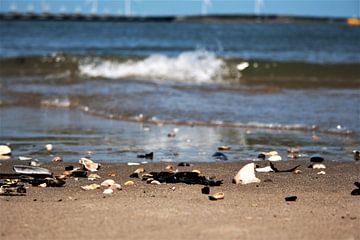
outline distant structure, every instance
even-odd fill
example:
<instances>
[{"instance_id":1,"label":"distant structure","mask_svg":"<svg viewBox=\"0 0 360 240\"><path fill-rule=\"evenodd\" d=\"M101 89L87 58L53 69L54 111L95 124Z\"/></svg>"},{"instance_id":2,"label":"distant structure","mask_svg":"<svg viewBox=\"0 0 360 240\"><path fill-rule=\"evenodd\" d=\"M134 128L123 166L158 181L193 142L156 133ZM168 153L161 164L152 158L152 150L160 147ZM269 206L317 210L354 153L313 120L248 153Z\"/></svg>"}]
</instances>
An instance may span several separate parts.
<instances>
[{"instance_id":1,"label":"distant structure","mask_svg":"<svg viewBox=\"0 0 360 240\"><path fill-rule=\"evenodd\" d=\"M41 0L41 5L42 13L45 14L49 14L50 12L50 8L46 0Z\"/></svg>"},{"instance_id":2,"label":"distant structure","mask_svg":"<svg viewBox=\"0 0 360 240\"><path fill-rule=\"evenodd\" d=\"M125 0L124 3L124 10L125 16L129 17L132 16L131 0Z\"/></svg>"},{"instance_id":3,"label":"distant structure","mask_svg":"<svg viewBox=\"0 0 360 240\"><path fill-rule=\"evenodd\" d=\"M201 9L201 14L204 16L208 14L208 7L210 7L212 5L211 0L202 0Z\"/></svg>"},{"instance_id":4,"label":"distant structure","mask_svg":"<svg viewBox=\"0 0 360 240\"><path fill-rule=\"evenodd\" d=\"M257 14L257 16L261 15L262 8L264 7L264 0L255 0L254 12L256 16Z\"/></svg>"},{"instance_id":5,"label":"distant structure","mask_svg":"<svg viewBox=\"0 0 360 240\"><path fill-rule=\"evenodd\" d=\"M96 0L87 0L87 4L88 2L91 6L91 11L90 11L92 15L96 15L98 10L98 1Z\"/></svg>"}]
</instances>

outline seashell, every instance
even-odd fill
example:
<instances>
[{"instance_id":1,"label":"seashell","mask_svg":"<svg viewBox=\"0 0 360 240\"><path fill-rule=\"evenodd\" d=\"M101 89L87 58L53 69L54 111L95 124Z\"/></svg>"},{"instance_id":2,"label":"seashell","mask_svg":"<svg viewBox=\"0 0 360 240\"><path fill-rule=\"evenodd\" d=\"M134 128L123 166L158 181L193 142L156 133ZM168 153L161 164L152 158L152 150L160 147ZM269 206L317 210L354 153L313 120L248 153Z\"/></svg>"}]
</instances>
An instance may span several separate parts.
<instances>
[{"instance_id":1,"label":"seashell","mask_svg":"<svg viewBox=\"0 0 360 240\"><path fill-rule=\"evenodd\" d=\"M30 157L23 156L19 156L18 159L22 161L26 161L31 160L33 159Z\"/></svg>"},{"instance_id":2,"label":"seashell","mask_svg":"<svg viewBox=\"0 0 360 240\"><path fill-rule=\"evenodd\" d=\"M57 175L53 176L56 178L54 179L61 180L66 180L67 176L68 175L61 174L63 175Z\"/></svg>"},{"instance_id":3,"label":"seashell","mask_svg":"<svg viewBox=\"0 0 360 240\"><path fill-rule=\"evenodd\" d=\"M100 187L100 185L98 184L89 184L91 185L82 186L80 187L84 190L93 190L101 188Z\"/></svg>"},{"instance_id":4,"label":"seashell","mask_svg":"<svg viewBox=\"0 0 360 240\"><path fill-rule=\"evenodd\" d=\"M223 192L220 192L216 193L207 197L209 197L209 200L219 200L224 199L224 193Z\"/></svg>"},{"instance_id":5,"label":"seashell","mask_svg":"<svg viewBox=\"0 0 360 240\"><path fill-rule=\"evenodd\" d=\"M169 171L173 171L174 170L174 166L172 165L168 165L164 168Z\"/></svg>"},{"instance_id":6,"label":"seashell","mask_svg":"<svg viewBox=\"0 0 360 240\"><path fill-rule=\"evenodd\" d=\"M9 146L5 145L0 145L0 156L3 155L11 155L11 148Z\"/></svg>"},{"instance_id":7,"label":"seashell","mask_svg":"<svg viewBox=\"0 0 360 240\"><path fill-rule=\"evenodd\" d=\"M274 170L269 166L268 166L261 168L257 168L255 169L257 173L258 172L265 173L269 172L273 172Z\"/></svg>"},{"instance_id":8,"label":"seashell","mask_svg":"<svg viewBox=\"0 0 360 240\"><path fill-rule=\"evenodd\" d=\"M297 200L297 196L287 196L289 197L285 197L285 201L296 201Z\"/></svg>"},{"instance_id":9,"label":"seashell","mask_svg":"<svg viewBox=\"0 0 360 240\"><path fill-rule=\"evenodd\" d=\"M62 162L63 161L62 157L58 156L55 156L52 160L52 162Z\"/></svg>"},{"instance_id":10,"label":"seashell","mask_svg":"<svg viewBox=\"0 0 360 240\"><path fill-rule=\"evenodd\" d=\"M116 173L109 173L108 176L113 177L117 176L116 175Z\"/></svg>"},{"instance_id":11,"label":"seashell","mask_svg":"<svg viewBox=\"0 0 360 240\"><path fill-rule=\"evenodd\" d=\"M104 190L103 193L104 194L112 194L113 193L113 189L109 188L108 188Z\"/></svg>"},{"instance_id":12,"label":"seashell","mask_svg":"<svg viewBox=\"0 0 360 240\"><path fill-rule=\"evenodd\" d=\"M231 147L229 146L221 146L217 148L219 149L217 150L222 151L231 150Z\"/></svg>"},{"instance_id":13,"label":"seashell","mask_svg":"<svg viewBox=\"0 0 360 240\"><path fill-rule=\"evenodd\" d=\"M277 151L271 151L264 154L267 156L272 156L279 155Z\"/></svg>"},{"instance_id":14,"label":"seashell","mask_svg":"<svg viewBox=\"0 0 360 240\"><path fill-rule=\"evenodd\" d=\"M325 165L320 163L315 163L317 164L313 164L312 167L314 169L324 169L327 167Z\"/></svg>"},{"instance_id":15,"label":"seashell","mask_svg":"<svg viewBox=\"0 0 360 240\"><path fill-rule=\"evenodd\" d=\"M292 172L295 174L301 174L303 172L301 170L297 169Z\"/></svg>"},{"instance_id":16,"label":"seashell","mask_svg":"<svg viewBox=\"0 0 360 240\"><path fill-rule=\"evenodd\" d=\"M355 161L359 161L360 159L360 151L358 150L353 150L353 154L354 158Z\"/></svg>"},{"instance_id":17,"label":"seashell","mask_svg":"<svg viewBox=\"0 0 360 240\"><path fill-rule=\"evenodd\" d=\"M97 174L91 173L93 174L89 174L88 176L88 180L93 181L97 179L98 179L102 178Z\"/></svg>"},{"instance_id":18,"label":"seashell","mask_svg":"<svg viewBox=\"0 0 360 240\"><path fill-rule=\"evenodd\" d=\"M145 169L143 168L139 168L135 170L134 173L139 173L137 174L145 172Z\"/></svg>"},{"instance_id":19,"label":"seashell","mask_svg":"<svg viewBox=\"0 0 360 240\"><path fill-rule=\"evenodd\" d=\"M109 187L115 184L115 181L111 179L108 179L104 181L99 185L106 187Z\"/></svg>"},{"instance_id":20,"label":"seashell","mask_svg":"<svg viewBox=\"0 0 360 240\"><path fill-rule=\"evenodd\" d=\"M94 172L96 172L101 166L102 165L98 163L94 163L92 160L85 158L81 158L79 161L79 163L83 165L83 167L89 171Z\"/></svg>"},{"instance_id":21,"label":"seashell","mask_svg":"<svg viewBox=\"0 0 360 240\"><path fill-rule=\"evenodd\" d=\"M160 182L156 180L152 180L150 183L150 184L157 185L161 185L161 183Z\"/></svg>"},{"instance_id":22,"label":"seashell","mask_svg":"<svg viewBox=\"0 0 360 240\"><path fill-rule=\"evenodd\" d=\"M35 167L39 167L41 165L39 161L36 159L35 160L31 160L30 165L31 166Z\"/></svg>"},{"instance_id":23,"label":"seashell","mask_svg":"<svg viewBox=\"0 0 360 240\"><path fill-rule=\"evenodd\" d=\"M114 190L122 190L122 186L119 184L116 183L110 186L110 188Z\"/></svg>"},{"instance_id":24,"label":"seashell","mask_svg":"<svg viewBox=\"0 0 360 240\"><path fill-rule=\"evenodd\" d=\"M135 184L134 181L128 180L130 181L127 181L123 184L126 186L133 186Z\"/></svg>"},{"instance_id":25,"label":"seashell","mask_svg":"<svg viewBox=\"0 0 360 240\"><path fill-rule=\"evenodd\" d=\"M281 161L282 160L281 156L277 155L272 155L267 159L270 161Z\"/></svg>"},{"instance_id":26,"label":"seashell","mask_svg":"<svg viewBox=\"0 0 360 240\"><path fill-rule=\"evenodd\" d=\"M38 185L39 187L46 188L47 186L47 184L45 183L40 184Z\"/></svg>"},{"instance_id":27,"label":"seashell","mask_svg":"<svg viewBox=\"0 0 360 240\"><path fill-rule=\"evenodd\" d=\"M255 183L259 183L261 180L255 177L255 164L253 163L248 163L239 170L239 171L235 176L233 180L234 183L239 184L239 183L244 184Z\"/></svg>"},{"instance_id":28,"label":"seashell","mask_svg":"<svg viewBox=\"0 0 360 240\"><path fill-rule=\"evenodd\" d=\"M170 189L173 191L177 190L176 189L176 187L174 186Z\"/></svg>"},{"instance_id":29,"label":"seashell","mask_svg":"<svg viewBox=\"0 0 360 240\"><path fill-rule=\"evenodd\" d=\"M47 151L52 151L53 149L53 145L51 144L47 144L46 143L45 148Z\"/></svg>"},{"instance_id":30,"label":"seashell","mask_svg":"<svg viewBox=\"0 0 360 240\"><path fill-rule=\"evenodd\" d=\"M316 163L320 163L324 161L324 158L320 156L312 156L310 159L311 162Z\"/></svg>"},{"instance_id":31,"label":"seashell","mask_svg":"<svg viewBox=\"0 0 360 240\"><path fill-rule=\"evenodd\" d=\"M327 173L325 171L321 171L316 174L320 175L325 175Z\"/></svg>"},{"instance_id":32,"label":"seashell","mask_svg":"<svg viewBox=\"0 0 360 240\"><path fill-rule=\"evenodd\" d=\"M196 170L192 170L192 172L197 172L195 173L201 174L200 170L194 169Z\"/></svg>"}]
</instances>

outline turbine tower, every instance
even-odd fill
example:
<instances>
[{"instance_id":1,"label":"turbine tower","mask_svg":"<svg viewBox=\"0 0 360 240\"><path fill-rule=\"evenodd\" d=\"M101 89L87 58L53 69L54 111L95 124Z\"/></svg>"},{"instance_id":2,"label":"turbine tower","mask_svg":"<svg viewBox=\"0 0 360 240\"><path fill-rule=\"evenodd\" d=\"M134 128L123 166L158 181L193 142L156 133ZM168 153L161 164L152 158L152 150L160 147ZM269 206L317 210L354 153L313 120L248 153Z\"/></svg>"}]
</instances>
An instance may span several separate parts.
<instances>
[{"instance_id":1,"label":"turbine tower","mask_svg":"<svg viewBox=\"0 0 360 240\"><path fill-rule=\"evenodd\" d=\"M46 0L42 0L41 3L42 12L44 13L48 13L50 9L48 3L47 5L47 1Z\"/></svg>"},{"instance_id":2,"label":"turbine tower","mask_svg":"<svg viewBox=\"0 0 360 240\"><path fill-rule=\"evenodd\" d=\"M124 0L124 11L126 16L128 17L132 15L131 2L131 0Z\"/></svg>"},{"instance_id":3,"label":"turbine tower","mask_svg":"<svg viewBox=\"0 0 360 240\"><path fill-rule=\"evenodd\" d=\"M98 6L98 0L87 0L88 3L91 4L91 14L95 15L97 14Z\"/></svg>"},{"instance_id":4,"label":"turbine tower","mask_svg":"<svg viewBox=\"0 0 360 240\"><path fill-rule=\"evenodd\" d=\"M258 17L261 13L261 11L264 6L264 0L255 0L254 11L255 15L258 15Z\"/></svg>"},{"instance_id":5,"label":"turbine tower","mask_svg":"<svg viewBox=\"0 0 360 240\"><path fill-rule=\"evenodd\" d=\"M202 0L201 10L201 14L203 15L207 15L208 13L208 7L210 7L212 5L211 0Z\"/></svg>"}]
</instances>

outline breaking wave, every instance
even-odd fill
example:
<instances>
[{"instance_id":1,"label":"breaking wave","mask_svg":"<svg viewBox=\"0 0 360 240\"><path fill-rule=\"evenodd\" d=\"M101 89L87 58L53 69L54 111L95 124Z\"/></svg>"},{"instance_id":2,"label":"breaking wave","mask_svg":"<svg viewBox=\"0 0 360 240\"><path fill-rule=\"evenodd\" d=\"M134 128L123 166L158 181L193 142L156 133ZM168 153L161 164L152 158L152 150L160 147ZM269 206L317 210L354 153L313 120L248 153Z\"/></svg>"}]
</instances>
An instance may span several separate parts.
<instances>
[{"instance_id":1,"label":"breaking wave","mask_svg":"<svg viewBox=\"0 0 360 240\"><path fill-rule=\"evenodd\" d=\"M181 81L197 83L203 83L221 80L222 75L227 72L226 63L221 59L217 57L214 53L206 51L194 51L190 52L185 52L173 57L162 55L153 55L141 60L129 60L125 62L119 62L107 60L98 62L96 61L92 61L80 64L79 69L82 75L93 77L103 77L112 79L127 78L135 78L155 80L166 80Z\"/></svg>"}]
</instances>

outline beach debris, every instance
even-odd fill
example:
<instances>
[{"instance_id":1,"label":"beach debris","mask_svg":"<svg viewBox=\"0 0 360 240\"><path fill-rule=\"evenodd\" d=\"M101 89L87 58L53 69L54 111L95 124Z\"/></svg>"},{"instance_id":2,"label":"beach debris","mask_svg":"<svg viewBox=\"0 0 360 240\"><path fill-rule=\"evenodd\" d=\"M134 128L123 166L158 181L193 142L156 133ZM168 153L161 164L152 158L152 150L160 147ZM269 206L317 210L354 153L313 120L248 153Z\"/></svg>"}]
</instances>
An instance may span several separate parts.
<instances>
[{"instance_id":1,"label":"beach debris","mask_svg":"<svg viewBox=\"0 0 360 240\"><path fill-rule=\"evenodd\" d=\"M100 185L104 187L109 187L115 184L115 181L111 179L106 179L108 180L103 181Z\"/></svg>"},{"instance_id":2,"label":"beach debris","mask_svg":"<svg viewBox=\"0 0 360 240\"><path fill-rule=\"evenodd\" d=\"M195 169L191 171L199 174L201 174L200 170Z\"/></svg>"},{"instance_id":3,"label":"beach debris","mask_svg":"<svg viewBox=\"0 0 360 240\"><path fill-rule=\"evenodd\" d=\"M111 177L115 177L116 175L116 173L108 173L108 176Z\"/></svg>"},{"instance_id":4,"label":"beach debris","mask_svg":"<svg viewBox=\"0 0 360 240\"><path fill-rule=\"evenodd\" d=\"M233 183L237 184L241 183L242 184L257 183L261 182L261 180L255 177L255 164L253 163L248 163L240 169L233 179Z\"/></svg>"},{"instance_id":5,"label":"beach debris","mask_svg":"<svg viewBox=\"0 0 360 240\"><path fill-rule=\"evenodd\" d=\"M150 172L150 174L146 176L142 175L142 180L146 180L146 181L150 179L159 181L161 183L177 183L196 184L210 186L219 186L222 184L223 180L216 180L215 177L210 177L200 176L199 173L195 172L174 172L163 171L159 172Z\"/></svg>"},{"instance_id":6,"label":"beach debris","mask_svg":"<svg viewBox=\"0 0 360 240\"><path fill-rule=\"evenodd\" d=\"M48 169L44 168L31 166L21 165L14 165L13 168L16 173L18 173L28 175L35 175L48 176L52 176L52 175Z\"/></svg>"},{"instance_id":7,"label":"beach debris","mask_svg":"<svg viewBox=\"0 0 360 240\"><path fill-rule=\"evenodd\" d=\"M308 169L309 168L318 169L326 169L326 166L324 164L320 163L316 163L309 165Z\"/></svg>"},{"instance_id":8,"label":"beach debris","mask_svg":"<svg viewBox=\"0 0 360 240\"><path fill-rule=\"evenodd\" d=\"M123 184L126 186L133 186L135 184L134 181L128 180L130 181L127 181Z\"/></svg>"},{"instance_id":9,"label":"beach debris","mask_svg":"<svg viewBox=\"0 0 360 240\"><path fill-rule=\"evenodd\" d=\"M35 159L33 160L31 160L29 164L29 165L34 167L38 167L42 164L38 161L40 160Z\"/></svg>"},{"instance_id":10,"label":"beach debris","mask_svg":"<svg viewBox=\"0 0 360 240\"><path fill-rule=\"evenodd\" d=\"M95 163L91 160L87 158L81 158L79 161L79 165L80 163L83 167L85 169L91 172L95 172L100 169L101 165L100 163Z\"/></svg>"},{"instance_id":11,"label":"beach debris","mask_svg":"<svg viewBox=\"0 0 360 240\"><path fill-rule=\"evenodd\" d=\"M82 189L87 191L88 190L93 190L101 188L100 187L100 185L98 184L94 184L96 183L84 186L81 186Z\"/></svg>"},{"instance_id":12,"label":"beach debris","mask_svg":"<svg viewBox=\"0 0 360 240\"><path fill-rule=\"evenodd\" d=\"M52 151L53 149L53 145L51 144L47 144L46 143L45 148L47 151Z\"/></svg>"},{"instance_id":13,"label":"beach debris","mask_svg":"<svg viewBox=\"0 0 360 240\"><path fill-rule=\"evenodd\" d=\"M173 165L168 165L164 168L169 171L174 171L174 169L175 169Z\"/></svg>"},{"instance_id":14,"label":"beach debris","mask_svg":"<svg viewBox=\"0 0 360 240\"><path fill-rule=\"evenodd\" d=\"M30 157L24 156L20 156L17 158L21 161L29 161L33 159Z\"/></svg>"},{"instance_id":15,"label":"beach debris","mask_svg":"<svg viewBox=\"0 0 360 240\"><path fill-rule=\"evenodd\" d=\"M317 175L325 175L327 173L324 171L319 171L321 172L317 172Z\"/></svg>"},{"instance_id":16,"label":"beach debris","mask_svg":"<svg viewBox=\"0 0 360 240\"><path fill-rule=\"evenodd\" d=\"M62 162L63 160L61 156L55 156L52 160L52 162Z\"/></svg>"},{"instance_id":17,"label":"beach debris","mask_svg":"<svg viewBox=\"0 0 360 240\"><path fill-rule=\"evenodd\" d=\"M5 145L0 145L0 156L4 156L11 155L11 148L9 146Z\"/></svg>"},{"instance_id":18,"label":"beach debris","mask_svg":"<svg viewBox=\"0 0 360 240\"><path fill-rule=\"evenodd\" d=\"M46 188L47 186L47 184L45 183L41 183L43 184L39 184L38 187Z\"/></svg>"},{"instance_id":19,"label":"beach debris","mask_svg":"<svg viewBox=\"0 0 360 240\"><path fill-rule=\"evenodd\" d=\"M281 161L282 159L283 158L279 155L272 155L268 157L268 160L271 161Z\"/></svg>"},{"instance_id":20,"label":"beach debris","mask_svg":"<svg viewBox=\"0 0 360 240\"><path fill-rule=\"evenodd\" d=\"M220 200L224 199L224 195L226 195L222 192L218 192L212 195L208 196L209 200L216 201L216 200Z\"/></svg>"},{"instance_id":21,"label":"beach debris","mask_svg":"<svg viewBox=\"0 0 360 240\"><path fill-rule=\"evenodd\" d=\"M206 194L206 195L210 194L210 188L207 186L203 187L201 190L202 194Z\"/></svg>"},{"instance_id":22,"label":"beach debris","mask_svg":"<svg viewBox=\"0 0 360 240\"><path fill-rule=\"evenodd\" d=\"M93 181L98 179L102 179L101 178L98 174L92 173L88 175L88 180Z\"/></svg>"},{"instance_id":23,"label":"beach debris","mask_svg":"<svg viewBox=\"0 0 360 240\"><path fill-rule=\"evenodd\" d=\"M240 63L236 66L237 70L241 72L242 71L249 67L249 63L247 62L242 62Z\"/></svg>"},{"instance_id":24,"label":"beach debris","mask_svg":"<svg viewBox=\"0 0 360 240\"><path fill-rule=\"evenodd\" d=\"M135 170L134 173L139 173L137 174L141 173L144 173L145 171L145 169L143 168L139 168Z\"/></svg>"},{"instance_id":25,"label":"beach debris","mask_svg":"<svg viewBox=\"0 0 360 240\"><path fill-rule=\"evenodd\" d=\"M76 168L77 169L75 169L71 171L70 170L70 175L74 177L80 177L84 178L87 177L88 171Z\"/></svg>"},{"instance_id":26,"label":"beach debris","mask_svg":"<svg viewBox=\"0 0 360 240\"><path fill-rule=\"evenodd\" d=\"M310 162L316 163L320 163L324 161L324 158L320 156L313 156L310 158Z\"/></svg>"},{"instance_id":27,"label":"beach debris","mask_svg":"<svg viewBox=\"0 0 360 240\"><path fill-rule=\"evenodd\" d=\"M104 194L109 195L113 193L114 192L113 189L109 188L108 188L104 190L103 193Z\"/></svg>"},{"instance_id":28,"label":"beach debris","mask_svg":"<svg viewBox=\"0 0 360 240\"><path fill-rule=\"evenodd\" d=\"M181 162L177 165L183 167L188 167L193 165L187 162Z\"/></svg>"},{"instance_id":29,"label":"beach debris","mask_svg":"<svg viewBox=\"0 0 360 240\"><path fill-rule=\"evenodd\" d=\"M289 197L285 197L285 201L288 201L286 202L291 201L296 201L297 200L297 196L287 196Z\"/></svg>"},{"instance_id":30,"label":"beach debris","mask_svg":"<svg viewBox=\"0 0 360 240\"><path fill-rule=\"evenodd\" d=\"M265 166L267 167L258 168L257 166L256 170L255 168L256 172L265 173L270 172L274 172L274 170L270 167L272 166Z\"/></svg>"},{"instance_id":31,"label":"beach debris","mask_svg":"<svg viewBox=\"0 0 360 240\"><path fill-rule=\"evenodd\" d=\"M360 194L360 182L354 182L354 184L357 188L352 191L351 194L351 195L355 196L359 196Z\"/></svg>"},{"instance_id":32,"label":"beach debris","mask_svg":"<svg viewBox=\"0 0 360 240\"><path fill-rule=\"evenodd\" d=\"M301 170L297 169L292 172L295 174L301 174L303 172Z\"/></svg>"},{"instance_id":33,"label":"beach debris","mask_svg":"<svg viewBox=\"0 0 360 240\"><path fill-rule=\"evenodd\" d=\"M70 165L69 166L65 166L65 171L70 171L74 169L74 166Z\"/></svg>"},{"instance_id":34,"label":"beach debris","mask_svg":"<svg viewBox=\"0 0 360 240\"><path fill-rule=\"evenodd\" d=\"M216 152L211 156L216 160L228 160L227 156L223 153L221 152Z\"/></svg>"},{"instance_id":35,"label":"beach debris","mask_svg":"<svg viewBox=\"0 0 360 240\"><path fill-rule=\"evenodd\" d=\"M161 185L161 183L160 182L156 180L152 180L150 183L150 184L155 185Z\"/></svg>"},{"instance_id":36,"label":"beach debris","mask_svg":"<svg viewBox=\"0 0 360 240\"><path fill-rule=\"evenodd\" d=\"M116 183L115 183L109 187L112 189L115 190L122 190L122 188L120 184Z\"/></svg>"},{"instance_id":37,"label":"beach debris","mask_svg":"<svg viewBox=\"0 0 360 240\"><path fill-rule=\"evenodd\" d=\"M280 170L277 168L275 166L271 161L270 164L270 165L272 169L273 169L275 173L284 172L294 172L297 168L301 166L302 165L298 165L292 168L284 170Z\"/></svg>"},{"instance_id":38,"label":"beach debris","mask_svg":"<svg viewBox=\"0 0 360 240\"><path fill-rule=\"evenodd\" d=\"M153 159L154 153L152 152L144 154L139 154L138 153L137 158L140 158Z\"/></svg>"},{"instance_id":39,"label":"beach debris","mask_svg":"<svg viewBox=\"0 0 360 240\"><path fill-rule=\"evenodd\" d=\"M130 166L136 166L140 165L140 163L130 162L128 162L127 165Z\"/></svg>"},{"instance_id":40,"label":"beach debris","mask_svg":"<svg viewBox=\"0 0 360 240\"><path fill-rule=\"evenodd\" d=\"M220 151L224 151L231 150L231 147L229 146L224 146L226 145L218 147L219 152Z\"/></svg>"},{"instance_id":41,"label":"beach debris","mask_svg":"<svg viewBox=\"0 0 360 240\"><path fill-rule=\"evenodd\" d=\"M355 161L359 161L360 159L360 151L358 150L353 150L353 154L354 158Z\"/></svg>"},{"instance_id":42,"label":"beach debris","mask_svg":"<svg viewBox=\"0 0 360 240\"><path fill-rule=\"evenodd\" d=\"M288 156L287 154L288 158L293 159L295 159L299 157L300 148L298 147L292 147L287 150Z\"/></svg>"},{"instance_id":43,"label":"beach debris","mask_svg":"<svg viewBox=\"0 0 360 240\"><path fill-rule=\"evenodd\" d=\"M264 153L259 153L258 155L258 159L263 160L265 160L266 156Z\"/></svg>"},{"instance_id":44,"label":"beach debris","mask_svg":"<svg viewBox=\"0 0 360 240\"><path fill-rule=\"evenodd\" d=\"M26 188L25 188L24 184L23 184L19 182L21 180L17 179L6 179L4 180L0 180L0 195L16 196L24 196L26 192Z\"/></svg>"}]
</instances>

